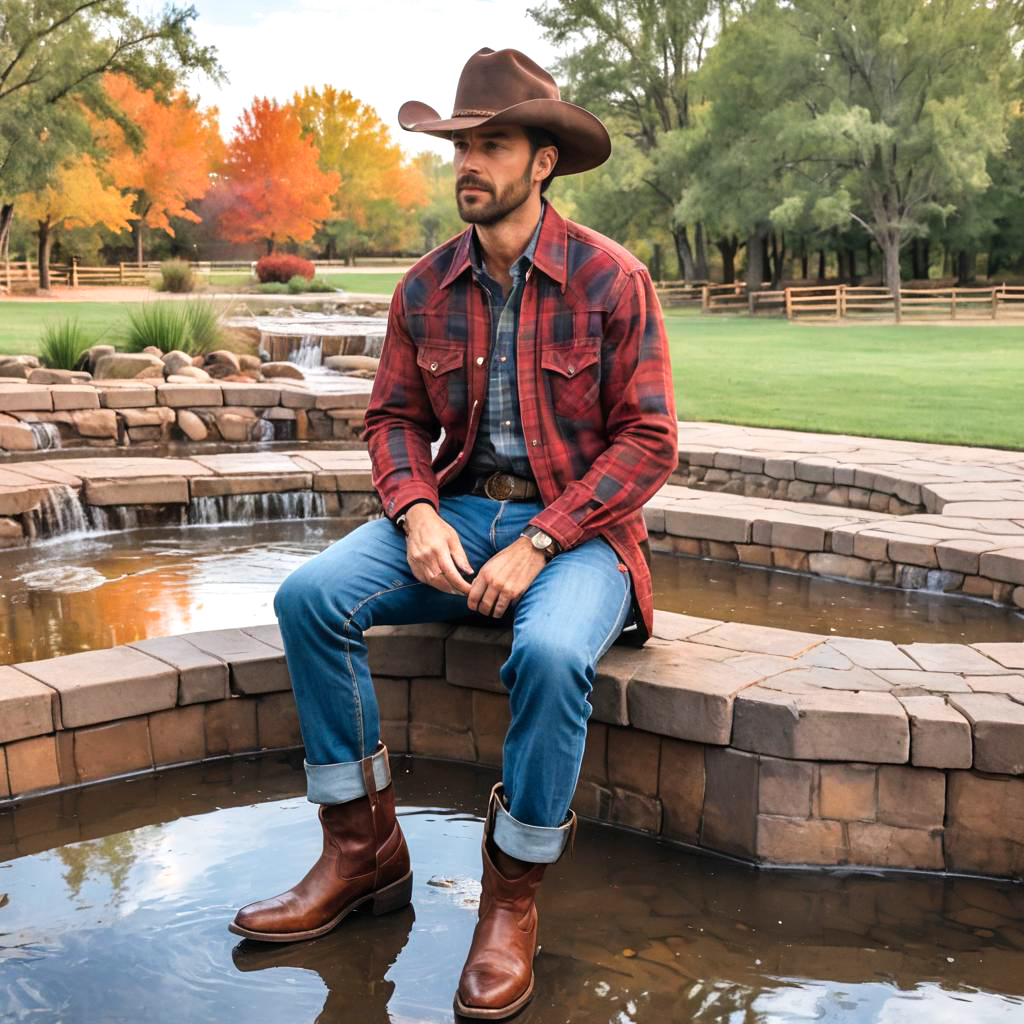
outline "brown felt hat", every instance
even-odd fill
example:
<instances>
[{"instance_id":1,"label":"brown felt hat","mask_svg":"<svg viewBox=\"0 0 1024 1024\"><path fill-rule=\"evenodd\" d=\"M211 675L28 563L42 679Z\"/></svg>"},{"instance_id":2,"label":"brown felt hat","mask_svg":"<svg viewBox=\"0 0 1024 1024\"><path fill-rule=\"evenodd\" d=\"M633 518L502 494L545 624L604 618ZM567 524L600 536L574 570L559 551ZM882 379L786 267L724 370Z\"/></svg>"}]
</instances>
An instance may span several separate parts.
<instances>
[{"instance_id":1,"label":"brown felt hat","mask_svg":"<svg viewBox=\"0 0 1024 1024\"><path fill-rule=\"evenodd\" d=\"M559 153L553 174L562 175L584 171L602 164L610 156L611 146L609 134L600 119L580 106L561 100L558 86L550 74L520 51L508 48L497 51L485 46L470 57L460 75L451 118L443 118L428 104L413 100L403 103L398 112L398 122L403 129L449 139L453 131L489 124L511 123L547 129L555 138Z\"/></svg>"}]
</instances>

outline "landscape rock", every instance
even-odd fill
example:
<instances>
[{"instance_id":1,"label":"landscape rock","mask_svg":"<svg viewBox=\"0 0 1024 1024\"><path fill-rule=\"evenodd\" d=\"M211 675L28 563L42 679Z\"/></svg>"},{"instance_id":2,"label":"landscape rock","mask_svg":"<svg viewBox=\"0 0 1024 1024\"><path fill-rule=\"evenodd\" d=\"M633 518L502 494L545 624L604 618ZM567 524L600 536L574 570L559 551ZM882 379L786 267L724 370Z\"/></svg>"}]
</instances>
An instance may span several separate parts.
<instances>
[{"instance_id":1,"label":"landscape rock","mask_svg":"<svg viewBox=\"0 0 1024 1024\"><path fill-rule=\"evenodd\" d=\"M10 378L27 379L30 371L30 368L15 359L10 358L0 359L0 377Z\"/></svg>"},{"instance_id":2,"label":"landscape rock","mask_svg":"<svg viewBox=\"0 0 1024 1024\"><path fill-rule=\"evenodd\" d=\"M121 379L137 378L140 372L148 368L155 367L159 370L158 375L162 376L164 364L162 359L145 352L139 353L116 353L103 355L95 363L94 377L106 379L112 378Z\"/></svg>"},{"instance_id":3,"label":"landscape rock","mask_svg":"<svg viewBox=\"0 0 1024 1024\"><path fill-rule=\"evenodd\" d=\"M181 350L172 350L164 355L162 360L168 373L175 373L179 372L181 368L193 366L193 357L187 353Z\"/></svg>"},{"instance_id":4,"label":"landscape rock","mask_svg":"<svg viewBox=\"0 0 1024 1024\"><path fill-rule=\"evenodd\" d=\"M228 350L223 349L211 352L206 355L204 366L208 367L213 364L225 364L231 367L233 371L237 372L241 367L239 358L237 354Z\"/></svg>"},{"instance_id":5,"label":"landscape rock","mask_svg":"<svg viewBox=\"0 0 1024 1024\"><path fill-rule=\"evenodd\" d=\"M162 364L146 367L136 374L135 379L162 379L164 376L164 369Z\"/></svg>"},{"instance_id":6,"label":"landscape rock","mask_svg":"<svg viewBox=\"0 0 1024 1024\"><path fill-rule=\"evenodd\" d=\"M260 370L262 366L262 360L257 356L246 354L241 354L238 356L240 368L244 370Z\"/></svg>"},{"instance_id":7,"label":"landscape rock","mask_svg":"<svg viewBox=\"0 0 1024 1024\"><path fill-rule=\"evenodd\" d=\"M177 423L179 428L191 441L202 441L207 439L209 432L202 419L197 414L186 409L178 409L177 414Z\"/></svg>"},{"instance_id":8,"label":"landscape rock","mask_svg":"<svg viewBox=\"0 0 1024 1024\"><path fill-rule=\"evenodd\" d=\"M29 372L28 379L30 383L39 384L68 384L89 382L93 376L88 372L46 368L36 368Z\"/></svg>"},{"instance_id":9,"label":"landscape rock","mask_svg":"<svg viewBox=\"0 0 1024 1024\"><path fill-rule=\"evenodd\" d=\"M207 381L211 380L210 374L200 367L189 364L173 370L168 373L167 379L172 382L187 382L190 380L202 380Z\"/></svg>"},{"instance_id":10,"label":"landscape rock","mask_svg":"<svg viewBox=\"0 0 1024 1024\"><path fill-rule=\"evenodd\" d=\"M286 378L300 380L304 380L305 376L301 369L292 363L286 362L266 362L262 364L262 372L265 377L272 378Z\"/></svg>"},{"instance_id":11,"label":"landscape rock","mask_svg":"<svg viewBox=\"0 0 1024 1024\"><path fill-rule=\"evenodd\" d=\"M336 355L327 357L324 361L324 365L331 369L340 371L361 370L367 370L376 371L379 364L379 359L375 357L362 355Z\"/></svg>"}]
</instances>

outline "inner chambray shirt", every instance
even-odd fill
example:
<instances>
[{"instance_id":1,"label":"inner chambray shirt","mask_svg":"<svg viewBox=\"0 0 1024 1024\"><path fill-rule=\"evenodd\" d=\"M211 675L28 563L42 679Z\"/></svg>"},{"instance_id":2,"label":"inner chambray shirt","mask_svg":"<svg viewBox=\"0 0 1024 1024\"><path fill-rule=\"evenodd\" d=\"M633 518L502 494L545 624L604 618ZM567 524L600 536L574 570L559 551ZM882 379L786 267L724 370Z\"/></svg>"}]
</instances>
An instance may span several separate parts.
<instances>
[{"instance_id":1,"label":"inner chambray shirt","mask_svg":"<svg viewBox=\"0 0 1024 1024\"><path fill-rule=\"evenodd\" d=\"M532 479L533 475L527 454L520 414L517 384L515 343L527 270L532 264L547 202L542 199L542 210L531 239L522 253L510 267L512 287L506 300L501 285L488 274L474 229L470 257L474 273L487 291L490 309L491 329L491 344L487 392L477 437L467 464L472 475L481 475L500 470Z\"/></svg>"}]
</instances>

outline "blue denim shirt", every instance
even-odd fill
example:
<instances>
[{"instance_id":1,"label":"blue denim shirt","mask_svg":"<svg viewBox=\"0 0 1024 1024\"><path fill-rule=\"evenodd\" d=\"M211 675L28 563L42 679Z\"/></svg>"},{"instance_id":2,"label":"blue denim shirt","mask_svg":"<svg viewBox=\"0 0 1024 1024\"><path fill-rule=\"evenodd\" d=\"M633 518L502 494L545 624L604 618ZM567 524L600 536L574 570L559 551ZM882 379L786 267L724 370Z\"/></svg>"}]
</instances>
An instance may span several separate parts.
<instances>
[{"instance_id":1,"label":"blue denim shirt","mask_svg":"<svg viewBox=\"0 0 1024 1024\"><path fill-rule=\"evenodd\" d=\"M475 229L470 250L470 258L474 274L488 293L491 323L491 345L487 392L478 433L467 464L472 475L484 474L500 470L532 479L520 415L517 384L515 343L527 269L531 267L547 204L542 198L542 210L532 237L523 252L508 269L513 282L508 297L504 298L502 286L487 273Z\"/></svg>"}]
</instances>

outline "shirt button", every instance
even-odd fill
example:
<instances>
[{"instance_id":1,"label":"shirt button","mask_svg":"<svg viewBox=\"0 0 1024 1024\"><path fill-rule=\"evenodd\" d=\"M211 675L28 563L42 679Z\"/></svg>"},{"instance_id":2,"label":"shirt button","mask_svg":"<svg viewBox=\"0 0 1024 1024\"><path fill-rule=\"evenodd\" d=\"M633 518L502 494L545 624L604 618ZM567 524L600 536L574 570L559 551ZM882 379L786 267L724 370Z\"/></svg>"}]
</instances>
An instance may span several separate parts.
<instances>
[{"instance_id":1,"label":"shirt button","mask_svg":"<svg viewBox=\"0 0 1024 1024\"><path fill-rule=\"evenodd\" d=\"M510 426L512 425L512 421L510 420L506 420L505 423L506 426Z\"/></svg>"},{"instance_id":2,"label":"shirt button","mask_svg":"<svg viewBox=\"0 0 1024 1024\"><path fill-rule=\"evenodd\" d=\"M432 371L436 371L438 366L437 362L431 362L430 366L430 370Z\"/></svg>"},{"instance_id":3,"label":"shirt button","mask_svg":"<svg viewBox=\"0 0 1024 1024\"><path fill-rule=\"evenodd\" d=\"M574 366L570 364L567 368L567 372L570 376L574 373Z\"/></svg>"},{"instance_id":4,"label":"shirt button","mask_svg":"<svg viewBox=\"0 0 1024 1024\"><path fill-rule=\"evenodd\" d=\"M477 365L482 365L484 361L484 359L482 356L478 356L476 360Z\"/></svg>"},{"instance_id":5,"label":"shirt button","mask_svg":"<svg viewBox=\"0 0 1024 1024\"><path fill-rule=\"evenodd\" d=\"M536 446L538 444L538 440L537 439L533 439L531 442L532 446Z\"/></svg>"},{"instance_id":6,"label":"shirt button","mask_svg":"<svg viewBox=\"0 0 1024 1024\"><path fill-rule=\"evenodd\" d=\"M505 362L507 361L507 357L503 355L503 356L500 357L500 361L504 363Z\"/></svg>"}]
</instances>

